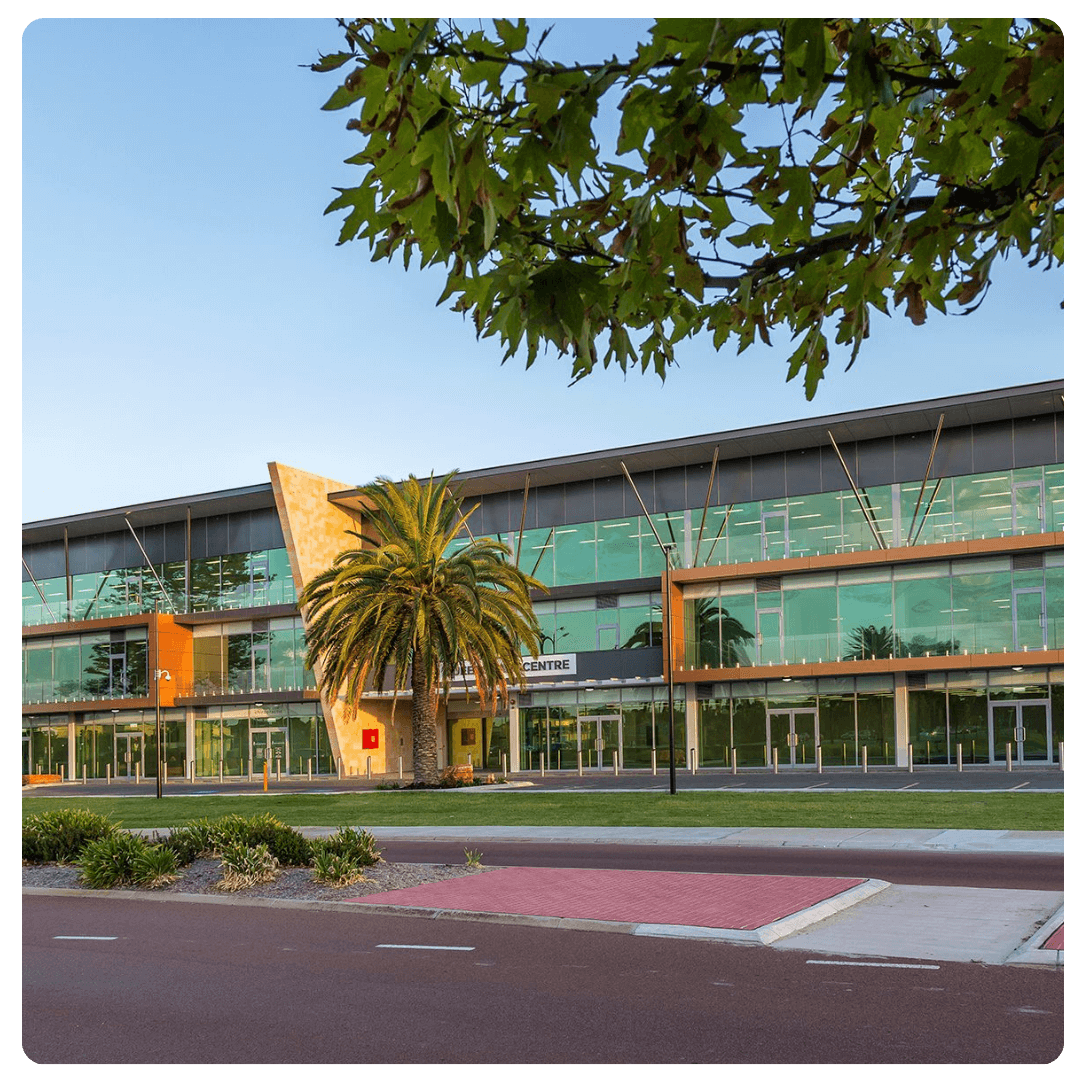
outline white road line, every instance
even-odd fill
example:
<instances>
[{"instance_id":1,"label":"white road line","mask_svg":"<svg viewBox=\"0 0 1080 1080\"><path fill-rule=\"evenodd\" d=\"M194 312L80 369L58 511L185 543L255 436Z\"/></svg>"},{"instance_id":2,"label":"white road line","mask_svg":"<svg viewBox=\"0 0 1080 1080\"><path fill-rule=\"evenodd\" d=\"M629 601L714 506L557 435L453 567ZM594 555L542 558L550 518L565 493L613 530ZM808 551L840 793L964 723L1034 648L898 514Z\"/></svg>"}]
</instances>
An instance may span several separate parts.
<instances>
[{"instance_id":1,"label":"white road line","mask_svg":"<svg viewBox=\"0 0 1080 1080\"><path fill-rule=\"evenodd\" d=\"M85 940L108 941L117 940L117 936L94 936L72 935L55 935L53 940Z\"/></svg>"},{"instance_id":2,"label":"white road line","mask_svg":"<svg viewBox=\"0 0 1080 1080\"><path fill-rule=\"evenodd\" d=\"M919 782L914 783L910 784L903 787L897 790L909 790L913 788L917 787Z\"/></svg>"},{"instance_id":3,"label":"white road line","mask_svg":"<svg viewBox=\"0 0 1080 1080\"><path fill-rule=\"evenodd\" d=\"M807 960L807 964L843 966L898 968L906 968L938 970L941 965L931 964L917 964L874 962L864 962L829 960Z\"/></svg>"},{"instance_id":4,"label":"white road line","mask_svg":"<svg viewBox=\"0 0 1080 1080\"><path fill-rule=\"evenodd\" d=\"M457 946L430 945L392 944L379 944L375 948L396 949L423 950L456 951L475 951L475 947Z\"/></svg>"},{"instance_id":5,"label":"white road line","mask_svg":"<svg viewBox=\"0 0 1080 1080\"><path fill-rule=\"evenodd\" d=\"M1028 786L1029 782L1024 782L1007 790L1014 791L1019 790L1024 787Z\"/></svg>"}]
</instances>

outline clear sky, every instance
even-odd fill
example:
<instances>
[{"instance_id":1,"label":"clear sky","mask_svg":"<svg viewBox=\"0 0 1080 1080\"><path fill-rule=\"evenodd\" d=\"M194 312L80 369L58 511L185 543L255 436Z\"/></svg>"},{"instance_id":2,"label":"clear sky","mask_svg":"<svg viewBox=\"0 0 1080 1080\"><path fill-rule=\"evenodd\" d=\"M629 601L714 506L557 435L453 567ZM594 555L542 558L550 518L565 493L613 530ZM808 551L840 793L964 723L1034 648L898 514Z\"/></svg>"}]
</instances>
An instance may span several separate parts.
<instances>
[{"instance_id":1,"label":"clear sky","mask_svg":"<svg viewBox=\"0 0 1080 1080\"><path fill-rule=\"evenodd\" d=\"M321 216L335 186L356 183L343 159L356 150L357 136L345 131L346 114L319 111L338 80L301 67L341 45L334 20L60 20L34 21L23 34L23 521L267 482L266 461L277 460L354 485L376 477L480 467L1062 377L1064 275L1028 270L1016 256L997 271L991 295L976 314L961 318L931 313L923 328L880 316L852 372L838 351L814 400L806 403L800 383L786 384L783 348L714 351L704 338L683 346L665 385L652 374L603 372L568 388L569 361L550 354L528 371L489 341L479 342L461 316L434 306L443 284L441 273L370 263L365 244L335 246L341 215ZM627 21L560 22L549 41L565 59L628 53L638 27Z\"/></svg>"}]
</instances>

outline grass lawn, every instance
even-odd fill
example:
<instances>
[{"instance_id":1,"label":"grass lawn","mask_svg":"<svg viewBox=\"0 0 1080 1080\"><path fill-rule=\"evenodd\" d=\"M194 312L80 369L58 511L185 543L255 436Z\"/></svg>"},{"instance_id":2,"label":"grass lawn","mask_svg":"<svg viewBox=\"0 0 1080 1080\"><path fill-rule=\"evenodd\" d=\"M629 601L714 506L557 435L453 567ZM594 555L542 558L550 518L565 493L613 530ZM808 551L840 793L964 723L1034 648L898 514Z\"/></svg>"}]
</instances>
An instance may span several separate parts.
<instances>
[{"instance_id":1,"label":"grass lawn","mask_svg":"<svg viewBox=\"0 0 1080 1080\"><path fill-rule=\"evenodd\" d=\"M215 818L232 813L252 815L268 812L292 826L413 826L464 825L626 827L726 827L1064 830L1063 793L860 792L854 793L685 792L674 796L657 792L612 793L506 792L452 790L381 792L329 795L290 795L88 798L23 799L23 815L76 806L107 815L127 828L163 828L206 817Z\"/></svg>"}]
</instances>

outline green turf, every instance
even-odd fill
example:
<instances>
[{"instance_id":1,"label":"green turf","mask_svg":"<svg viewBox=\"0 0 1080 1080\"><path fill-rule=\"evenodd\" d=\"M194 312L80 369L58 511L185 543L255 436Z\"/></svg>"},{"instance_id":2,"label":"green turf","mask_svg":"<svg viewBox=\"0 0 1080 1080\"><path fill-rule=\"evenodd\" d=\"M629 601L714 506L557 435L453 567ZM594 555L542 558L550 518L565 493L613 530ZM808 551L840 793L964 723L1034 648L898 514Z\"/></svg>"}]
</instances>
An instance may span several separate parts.
<instances>
[{"instance_id":1,"label":"green turf","mask_svg":"<svg viewBox=\"0 0 1080 1080\"><path fill-rule=\"evenodd\" d=\"M298 826L414 826L463 825L625 827L728 827L1064 830L1064 793L846 792L684 792L673 797L665 792L566 793L533 791L461 791L405 791L325 795L314 794L143 798L24 798L24 815L75 806L107 814L127 828L164 828L203 817L270 812L287 824Z\"/></svg>"}]
</instances>

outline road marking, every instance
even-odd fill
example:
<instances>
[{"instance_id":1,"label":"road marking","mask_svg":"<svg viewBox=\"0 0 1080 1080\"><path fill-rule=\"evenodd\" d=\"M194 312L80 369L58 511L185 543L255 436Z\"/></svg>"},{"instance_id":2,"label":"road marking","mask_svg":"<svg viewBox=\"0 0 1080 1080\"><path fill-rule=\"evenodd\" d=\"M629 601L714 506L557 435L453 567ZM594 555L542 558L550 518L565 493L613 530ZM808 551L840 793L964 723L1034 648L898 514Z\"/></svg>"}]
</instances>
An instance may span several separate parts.
<instances>
[{"instance_id":1,"label":"road marking","mask_svg":"<svg viewBox=\"0 0 1080 1080\"><path fill-rule=\"evenodd\" d=\"M828 781L824 781L819 783L810 785L803 790L813 790L811 789L827 786L829 782Z\"/></svg>"},{"instance_id":2,"label":"road marking","mask_svg":"<svg viewBox=\"0 0 1080 1080\"><path fill-rule=\"evenodd\" d=\"M1014 791L1019 790L1024 787L1028 786L1029 782L1027 781L1007 790Z\"/></svg>"},{"instance_id":3,"label":"road marking","mask_svg":"<svg viewBox=\"0 0 1080 1080\"><path fill-rule=\"evenodd\" d=\"M375 947L377 948L415 950L458 951L475 951L475 947L461 946L429 945L399 944L380 944Z\"/></svg>"},{"instance_id":4,"label":"road marking","mask_svg":"<svg viewBox=\"0 0 1080 1080\"><path fill-rule=\"evenodd\" d=\"M910 784L903 787L897 790L909 790L918 786L919 782L914 783Z\"/></svg>"},{"instance_id":5,"label":"road marking","mask_svg":"<svg viewBox=\"0 0 1080 1080\"><path fill-rule=\"evenodd\" d=\"M872 962L864 962L829 960L806 960L807 964L846 966L925 969L938 970L940 966L935 964L919 964Z\"/></svg>"},{"instance_id":6,"label":"road marking","mask_svg":"<svg viewBox=\"0 0 1080 1080\"><path fill-rule=\"evenodd\" d=\"M53 940L89 940L110 941L119 939L115 936L93 936L71 935L55 935Z\"/></svg>"}]
</instances>

